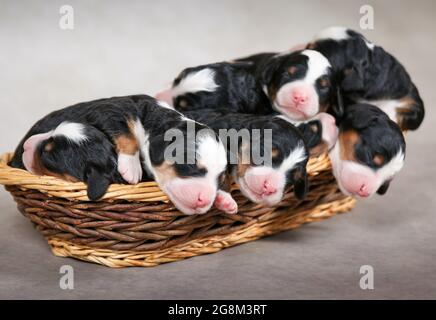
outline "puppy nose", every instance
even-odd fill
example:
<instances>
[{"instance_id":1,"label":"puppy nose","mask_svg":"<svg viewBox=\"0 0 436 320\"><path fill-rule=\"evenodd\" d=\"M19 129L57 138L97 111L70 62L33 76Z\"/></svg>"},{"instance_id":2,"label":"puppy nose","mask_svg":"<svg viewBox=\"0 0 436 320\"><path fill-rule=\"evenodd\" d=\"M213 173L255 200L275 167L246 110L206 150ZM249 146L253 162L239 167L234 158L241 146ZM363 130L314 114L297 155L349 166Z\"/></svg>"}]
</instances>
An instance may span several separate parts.
<instances>
[{"instance_id":1,"label":"puppy nose","mask_svg":"<svg viewBox=\"0 0 436 320\"><path fill-rule=\"evenodd\" d=\"M200 193L197 198L196 205L197 208L203 208L209 205L210 203L210 199L202 194Z\"/></svg>"},{"instance_id":2,"label":"puppy nose","mask_svg":"<svg viewBox=\"0 0 436 320\"><path fill-rule=\"evenodd\" d=\"M266 195L271 195L277 192L277 188L273 185L267 180L265 180L263 186L263 194Z\"/></svg>"},{"instance_id":3,"label":"puppy nose","mask_svg":"<svg viewBox=\"0 0 436 320\"><path fill-rule=\"evenodd\" d=\"M298 104L304 104L307 100L307 95L305 93L301 92L295 92L293 95L293 101Z\"/></svg>"},{"instance_id":4,"label":"puppy nose","mask_svg":"<svg viewBox=\"0 0 436 320\"><path fill-rule=\"evenodd\" d=\"M358 193L359 196L364 197L368 197L369 195L369 191L368 193L367 188L365 184L362 184L360 187L360 188L357 193Z\"/></svg>"}]
</instances>

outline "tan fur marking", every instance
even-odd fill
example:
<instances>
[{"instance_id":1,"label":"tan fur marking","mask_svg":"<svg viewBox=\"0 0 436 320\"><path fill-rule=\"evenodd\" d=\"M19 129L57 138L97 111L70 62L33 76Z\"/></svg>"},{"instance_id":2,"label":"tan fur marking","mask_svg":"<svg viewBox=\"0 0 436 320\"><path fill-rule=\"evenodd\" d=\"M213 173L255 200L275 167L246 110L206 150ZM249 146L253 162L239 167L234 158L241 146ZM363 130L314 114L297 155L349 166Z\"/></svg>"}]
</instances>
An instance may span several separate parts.
<instances>
[{"instance_id":1,"label":"tan fur marking","mask_svg":"<svg viewBox=\"0 0 436 320\"><path fill-rule=\"evenodd\" d=\"M127 121L130 133L128 134L122 134L114 138L115 145L116 147L117 153L121 153L130 155L134 155L139 149L138 141L136 139L133 132L134 132L134 128L135 124L133 120L129 120Z\"/></svg>"},{"instance_id":2,"label":"tan fur marking","mask_svg":"<svg viewBox=\"0 0 436 320\"><path fill-rule=\"evenodd\" d=\"M355 161L356 161L355 152L355 147L356 143L360 140L359 136L357 132L353 130L350 130L345 132L341 132L339 135L339 140L341 153L340 156L342 160Z\"/></svg>"}]
</instances>

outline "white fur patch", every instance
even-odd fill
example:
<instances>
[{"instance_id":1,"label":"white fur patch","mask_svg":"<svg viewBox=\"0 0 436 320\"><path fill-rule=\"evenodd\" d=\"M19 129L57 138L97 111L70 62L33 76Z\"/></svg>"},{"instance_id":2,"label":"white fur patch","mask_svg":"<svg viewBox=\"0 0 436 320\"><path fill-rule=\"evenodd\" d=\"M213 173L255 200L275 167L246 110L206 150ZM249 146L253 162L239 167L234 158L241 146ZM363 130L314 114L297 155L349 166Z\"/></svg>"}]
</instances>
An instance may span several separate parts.
<instances>
[{"instance_id":1,"label":"white fur patch","mask_svg":"<svg viewBox=\"0 0 436 320\"><path fill-rule=\"evenodd\" d=\"M184 94L184 93L193 92L203 91L212 92L219 87L215 82L215 71L209 68L206 68L201 70L189 73L186 77L181 80L179 84L172 88L172 93L173 97Z\"/></svg>"},{"instance_id":2,"label":"white fur patch","mask_svg":"<svg viewBox=\"0 0 436 320\"><path fill-rule=\"evenodd\" d=\"M227 154L223 144L220 140L216 140L213 136L207 135L203 137L200 137L197 143L198 146L196 152L197 161L201 162L205 166L207 170L206 177L210 177L212 179L216 179L218 175L222 173L225 169L227 164Z\"/></svg>"},{"instance_id":3,"label":"white fur patch","mask_svg":"<svg viewBox=\"0 0 436 320\"><path fill-rule=\"evenodd\" d=\"M327 74L329 69L331 65L327 58L323 55L317 51L311 50L304 50L301 54L308 57L308 68L307 73L303 81L308 83L313 84L322 76Z\"/></svg>"},{"instance_id":4,"label":"white fur patch","mask_svg":"<svg viewBox=\"0 0 436 320\"><path fill-rule=\"evenodd\" d=\"M52 137L57 136L63 136L67 138L69 140L76 143L79 143L88 139L88 138L85 133L85 129L84 125L80 123L66 122L62 122L62 123L58 125L51 135Z\"/></svg>"},{"instance_id":5,"label":"white fur patch","mask_svg":"<svg viewBox=\"0 0 436 320\"><path fill-rule=\"evenodd\" d=\"M334 27L329 27L321 31L315 36L314 41L324 40L327 39L331 39L336 41L345 40L349 38L349 34L347 32L348 29L344 27L336 26L332 26Z\"/></svg>"},{"instance_id":6,"label":"white fur patch","mask_svg":"<svg viewBox=\"0 0 436 320\"><path fill-rule=\"evenodd\" d=\"M404 160L405 156L402 150L399 150L397 154L386 164L376 171L376 174L382 183L385 181L393 178L395 174L399 172L402 168L404 164Z\"/></svg>"},{"instance_id":7,"label":"white fur patch","mask_svg":"<svg viewBox=\"0 0 436 320\"><path fill-rule=\"evenodd\" d=\"M279 171L284 173L291 169L298 163L306 159L307 156L306 151L303 145L297 145L297 147L293 150L291 152L287 158L282 162L279 168Z\"/></svg>"},{"instance_id":8,"label":"white fur patch","mask_svg":"<svg viewBox=\"0 0 436 320\"><path fill-rule=\"evenodd\" d=\"M166 102L161 100L157 100L157 104L163 108L174 110L175 110L173 106L170 105Z\"/></svg>"}]
</instances>

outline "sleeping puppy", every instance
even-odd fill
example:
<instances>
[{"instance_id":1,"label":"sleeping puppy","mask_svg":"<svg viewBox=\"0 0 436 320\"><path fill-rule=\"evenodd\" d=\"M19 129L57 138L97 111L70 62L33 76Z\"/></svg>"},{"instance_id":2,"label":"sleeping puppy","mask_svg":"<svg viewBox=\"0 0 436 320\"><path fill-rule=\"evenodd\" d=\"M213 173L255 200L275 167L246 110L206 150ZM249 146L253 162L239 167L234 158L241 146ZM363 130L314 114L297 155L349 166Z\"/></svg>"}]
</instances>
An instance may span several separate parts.
<instances>
[{"instance_id":1,"label":"sleeping puppy","mask_svg":"<svg viewBox=\"0 0 436 320\"><path fill-rule=\"evenodd\" d=\"M238 63L245 62L251 64L250 72L254 75L263 88L276 111L288 117L289 119L299 121L306 120L311 118L320 112L325 112L329 107L336 108L336 101L335 82L329 61L323 55L316 51L310 50L279 53L263 53L236 60Z\"/></svg>"},{"instance_id":2,"label":"sleeping puppy","mask_svg":"<svg viewBox=\"0 0 436 320\"><path fill-rule=\"evenodd\" d=\"M327 113L321 112L314 117L307 121L301 122L291 122L296 126L303 136L307 147L309 149L310 155L316 157L332 149L337 140L338 134L338 129L335 118L331 115ZM278 117L288 121L290 119L280 114Z\"/></svg>"},{"instance_id":3,"label":"sleeping puppy","mask_svg":"<svg viewBox=\"0 0 436 320\"><path fill-rule=\"evenodd\" d=\"M257 114L268 114L273 111L268 98L262 90L262 86L258 83L253 75L246 70L252 65L245 63L235 63L221 62L184 69L173 81L171 87L156 94L156 99L167 103L182 112L192 110L221 108L225 105L229 112Z\"/></svg>"},{"instance_id":4,"label":"sleeping puppy","mask_svg":"<svg viewBox=\"0 0 436 320\"><path fill-rule=\"evenodd\" d=\"M53 112L40 120L34 125L19 144L10 163L12 167L33 169L39 165L35 163L35 152L48 138L61 135L71 141L80 144L87 139L86 126L92 126L104 134L112 143L116 153L117 169L124 180L133 184L139 182L141 178L154 179L178 209L186 214L204 213L210 209L215 200L219 200L218 208L233 214L237 207L230 195L220 190L218 183L221 176L225 176L227 160L224 146L213 131L203 125L197 124L171 109L162 107L151 97L142 94L134 96L116 97L81 103ZM177 140L177 136L167 136L170 129L179 134L177 144L183 147L176 150L178 158L169 158L169 150ZM58 126L65 122L76 124Z\"/></svg>"},{"instance_id":5,"label":"sleeping puppy","mask_svg":"<svg viewBox=\"0 0 436 320\"><path fill-rule=\"evenodd\" d=\"M275 205L281 201L285 190L293 184L295 197L303 199L307 191L306 166L309 154L301 134L291 123L275 116L264 116L234 113L229 113L225 110L205 110L185 112L186 116L208 125L218 134L226 146L228 153L229 173L239 186L242 193L253 202L271 206Z\"/></svg>"},{"instance_id":6,"label":"sleeping puppy","mask_svg":"<svg viewBox=\"0 0 436 320\"><path fill-rule=\"evenodd\" d=\"M106 192L111 183L125 183L117 169L117 156L114 148L111 142L102 132L91 126L83 124L70 122L63 122L54 129L48 132L34 135L27 139L23 146L25 151L22 158L24 166L29 172L38 175L46 175L55 176L62 179L73 182L82 181L87 184L87 195L90 200L96 200L102 197ZM76 136L70 133L76 132Z\"/></svg>"},{"instance_id":7,"label":"sleeping puppy","mask_svg":"<svg viewBox=\"0 0 436 320\"><path fill-rule=\"evenodd\" d=\"M375 105L388 114L390 118L398 124L402 130L416 130L422 122L425 114L423 102L416 87L404 67L391 55L381 47L369 42L363 35L347 28L339 27L332 27L321 31L306 48L318 51L328 58L338 78L339 85L342 92L347 98L354 102L361 102Z\"/></svg>"},{"instance_id":8,"label":"sleeping puppy","mask_svg":"<svg viewBox=\"0 0 436 320\"><path fill-rule=\"evenodd\" d=\"M403 167L405 155L405 142L402 132L396 123L390 120L388 116L377 107L367 104L355 104L346 107L343 119L339 120L339 134L338 141L330 153L330 157L334 175L342 192L347 195L352 195L361 198L366 198L377 192L380 196L386 192L392 179Z\"/></svg>"}]
</instances>

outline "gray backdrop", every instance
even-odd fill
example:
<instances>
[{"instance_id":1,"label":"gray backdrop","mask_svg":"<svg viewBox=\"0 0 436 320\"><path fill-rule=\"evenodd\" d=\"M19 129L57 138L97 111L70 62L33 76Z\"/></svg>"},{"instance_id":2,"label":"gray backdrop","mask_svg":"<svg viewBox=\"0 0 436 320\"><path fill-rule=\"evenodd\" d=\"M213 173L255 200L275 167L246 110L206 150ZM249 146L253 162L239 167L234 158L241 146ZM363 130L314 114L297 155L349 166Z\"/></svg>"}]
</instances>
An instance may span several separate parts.
<instances>
[{"instance_id":1,"label":"gray backdrop","mask_svg":"<svg viewBox=\"0 0 436 320\"><path fill-rule=\"evenodd\" d=\"M436 298L436 230L434 186L435 172L435 117L432 110L436 95L434 86L436 46L434 42L436 2L432 1L214 1L34 1L30 2L0 1L0 138L1 152L11 151L31 125L38 119L52 110L78 102L104 97L140 93L153 94L168 83L182 68L268 50L283 50L311 38L315 32L327 26L342 25L359 29L359 7L368 2L375 8L375 30L362 31L369 39L382 45L404 63L420 90L427 107L427 117L419 132L407 134L407 165L393 183L387 195L360 202L353 212L295 230L209 255L151 268L134 268L117 270L69 259L53 257L44 241L27 220L18 213L10 196L2 189L0 193L0 298L46 299L51 298L201 298L305 299L310 298ZM67 292L59 288L59 267L65 264L73 265L75 273L75 289ZM59 29L59 7L65 4L71 4L75 11L75 30ZM372 265L375 273L375 290L363 290L359 288L360 265Z\"/></svg>"}]
</instances>

